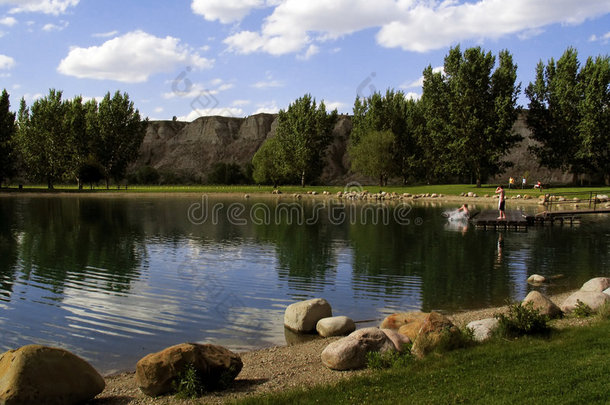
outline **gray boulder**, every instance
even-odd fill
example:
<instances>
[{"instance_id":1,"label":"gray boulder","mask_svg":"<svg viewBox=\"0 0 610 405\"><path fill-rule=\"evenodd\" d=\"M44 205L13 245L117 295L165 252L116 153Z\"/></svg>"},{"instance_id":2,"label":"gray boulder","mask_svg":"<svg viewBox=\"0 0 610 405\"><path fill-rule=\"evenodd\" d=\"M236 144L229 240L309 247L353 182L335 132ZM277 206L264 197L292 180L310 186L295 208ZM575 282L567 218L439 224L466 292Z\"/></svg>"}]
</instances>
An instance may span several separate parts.
<instances>
[{"instance_id":1,"label":"gray boulder","mask_svg":"<svg viewBox=\"0 0 610 405\"><path fill-rule=\"evenodd\" d=\"M562 311L566 313L574 310L578 304L578 300L587 305L594 311L596 311L607 302L610 302L610 295L605 294L601 292L577 291L571 295L564 301L560 307Z\"/></svg>"},{"instance_id":2,"label":"gray boulder","mask_svg":"<svg viewBox=\"0 0 610 405\"><path fill-rule=\"evenodd\" d=\"M533 304L533 309L539 310L540 314L545 315L551 318L559 317L562 313L561 309L548 298L541 293L537 291L531 291L525 298L523 301L524 304L530 302Z\"/></svg>"},{"instance_id":3,"label":"gray boulder","mask_svg":"<svg viewBox=\"0 0 610 405\"><path fill-rule=\"evenodd\" d=\"M105 388L105 381L91 365L79 357L65 350L37 345L28 345L15 350L11 350L0 355L0 404L6 405L31 404L77 404L91 400Z\"/></svg>"},{"instance_id":4,"label":"gray boulder","mask_svg":"<svg viewBox=\"0 0 610 405\"><path fill-rule=\"evenodd\" d=\"M232 381L241 371L243 364L239 355L218 345L204 344L184 343L167 348L159 352L150 354L141 359L136 366L136 383L143 393L149 396L156 396L174 391L173 383L190 364L197 371L204 385L208 387L218 386L220 382Z\"/></svg>"},{"instance_id":5,"label":"gray boulder","mask_svg":"<svg viewBox=\"0 0 610 405\"><path fill-rule=\"evenodd\" d=\"M410 338L392 329L381 329L386 335L393 343L397 351L402 352L412 341Z\"/></svg>"},{"instance_id":6,"label":"gray boulder","mask_svg":"<svg viewBox=\"0 0 610 405\"><path fill-rule=\"evenodd\" d=\"M590 280L583 284L583 285L579 291L602 292L610 287L610 278L606 277L598 277Z\"/></svg>"},{"instance_id":7,"label":"gray boulder","mask_svg":"<svg viewBox=\"0 0 610 405\"><path fill-rule=\"evenodd\" d=\"M318 320L325 318L332 317L332 310L330 305L325 299L317 298L291 304L286 308L284 316L284 325L288 328L299 333L307 333L315 331Z\"/></svg>"},{"instance_id":8,"label":"gray boulder","mask_svg":"<svg viewBox=\"0 0 610 405\"><path fill-rule=\"evenodd\" d=\"M606 289L602 292L605 294L610 296L610 288Z\"/></svg>"},{"instance_id":9,"label":"gray boulder","mask_svg":"<svg viewBox=\"0 0 610 405\"><path fill-rule=\"evenodd\" d=\"M467 328L472 329L473 333L474 340L478 342L482 342L492 337L493 332L498 326L498 319L494 318L485 318L487 319L478 320L468 323Z\"/></svg>"},{"instance_id":10,"label":"gray boulder","mask_svg":"<svg viewBox=\"0 0 610 405\"><path fill-rule=\"evenodd\" d=\"M396 347L392 340L380 329L372 327L358 330L346 337L334 342L328 345L321 354L321 358L323 365L330 369L337 370L348 370L364 368L367 364L367 353L372 352L377 352L396 351Z\"/></svg>"},{"instance_id":11,"label":"gray boulder","mask_svg":"<svg viewBox=\"0 0 610 405\"><path fill-rule=\"evenodd\" d=\"M324 337L339 336L347 335L355 330L356 326L354 322L351 318L344 316L337 316L335 317L323 318L318 321L316 325L316 330L318 334Z\"/></svg>"}]
</instances>

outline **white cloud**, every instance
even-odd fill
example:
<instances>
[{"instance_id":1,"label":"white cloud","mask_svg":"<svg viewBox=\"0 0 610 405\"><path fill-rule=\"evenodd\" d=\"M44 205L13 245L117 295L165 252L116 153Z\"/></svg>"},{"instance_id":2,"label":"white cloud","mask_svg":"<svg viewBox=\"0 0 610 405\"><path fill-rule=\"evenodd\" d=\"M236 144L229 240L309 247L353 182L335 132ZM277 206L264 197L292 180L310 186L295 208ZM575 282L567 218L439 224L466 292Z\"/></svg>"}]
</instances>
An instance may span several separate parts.
<instances>
[{"instance_id":1,"label":"white cloud","mask_svg":"<svg viewBox=\"0 0 610 405\"><path fill-rule=\"evenodd\" d=\"M77 6L80 0L0 0L0 5L14 5L15 7L10 10L11 13L32 12L37 12L54 15L64 14L68 8Z\"/></svg>"},{"instance_id":2,"label":"white cloud","mask_svg":"<svg viewBox=\"0 0 610 405\"><path fill-rule=\"evenodd\" d=\"M326 107L327 111L332 111L336 109L339 111L341 111L346 105L345 103L341 102L329 102L327 103L325 102Z\"/></svg>"},{"instance_id":3,"label":"white cloud","mask_svg":"<svg viewBox=\"0 0 610 405\"><path fill-rule=\"evenodd\" d=\"M422 88L424 83L424 77L422 76L416 80L411 82L407 82L399 86L403 89L418 88ZM434 73L444 73L444 67L442 66L438 66L440 67L435 67L432 69Z\"/></svg>"},{"instance_id":4,"label":"white cloud","mask_svg":"<svg viewBox=\"0 0 610 405\"><path fill-rule=\"evenodd\" d=\"M315 45L311 44L303 55L298 55L297 58L301 60L308 60L313 56L318 53L319 53L319 47Z\"/></svg>"},{"instance_id":5,"label":"white cloud","mask_svg":"<svg viewBox=\"0 0 610 405\"><path fill-rule=\"evenodd\" d=\"M579 24L584 21L610 12L610 2L595 0L513 0L509 2L502 0L481 0L474 2L451 0L340 0L331 1L325 0L284 0L279 3L265 19L259 31L245 30L234 33L224 40L230 51L246 54L256 52L262 52L277 55L302 52L317 44L336 39L367 28L379 28L376 38L380 45L388 48L399 47L407 51L424 52L445 47L460 41L494 39L508 35L517 35L524 39L539 34L545 26L556 24ZM227 7L240 9L242 16L254 7L262 7L262 0L242 1L226 1ZM225 21L235 21L242 17L230 19L227 11ZM203 0L193 3L210 3ZM215 0L211 5L220 2Z\"/></svg>"},{"instance_id":6,"label":"white cloud","mask_svg":"<svg viewBox=\"0 0 610 405\"><path fill-rule=\"evenodd\" d=\"M115 36L120 32L116 30L111 31L102 33L96 33L92 34L92 37L101 38L107 38Z\"/></svg>"},{"instance_id":7,"label":"white cloud","mask_svg":"<svg viewBox=\"0 0 610 405\"><path fill-rule=\"evenodd\" d=\"M11 27L17 24L17 20L13 17L3 17L5 18L0 19L0 25Z\"/></svg>"},{"instance_id":8,"label":"white cloud","mask_svg":"<svg viewBox=\"0 0 610 405\"><path fill-rule=\"evenodd\" d=\"M182 121L186 121L190 122L200 117L213 116L238 117L243 117L244 114L242 109L233 107L229 108L214 107L214 108L193 109L190 113L185 116L181 116L177 117L177 120Z\"/></svg>"},{"instance_id":9,"label":"white cloud","mask_svg":"<svg viewBox=\"0 0 610 405\"><path fill-rule=\"evenodd\" d=\"M106 41L103 45L86 48L74 47L70 49L69 53L59 64L58 71L63 74L74 77L117 81L131 83L146 82L151 75L174 70L177 65L189 65L200 69L209 68L213 65L213 61L200 56L188 47L180 44L180 40L170 36L160 38L139 30Z\"/></svg>"},{"instance_id":10,"label":"white cloud","mask_svg":"<svg viewBox=\"0 0 610 405\"><path fill-rule=\"evenodd\" d=\"M235 100L232 102L232 106L238 107L243 106L249 105L252 102L249 100Z\"/></svg>"},{"instance_id":11,"label":"white cloud","mask_svg":"<svg viewBox=\"0 0 610 405\"><path fill-rule=\"evenodd\" d=\"M0 54L0 70L7 70L12 69L15 65L16 64L15 60L11 57L4 55Z\"/></svg>"},{"instance_id":12,"label":"white cloud","mask_svg":"<svg viewBox=\"0 0 610 405\"><path fill-rule=\"evenodd\" d=\"M589 38L590 43L591 42L595 42L599 41L600 42L607 43L610 39L610 31L601 36L593 35Z\"/></svg>"},{"instance_id":13,"label":"white cloud","mask_svg":"<svg viewBox=\"0 0 610 405\"><path fill-rule=\"evenodd\" d=\"M37 93L31 94L32 93L27 93L22 96L28 104L32 104L35 101L39 99L41 99L45 96L41 93Z\"/></svg>"},{"instance_id":14,"label":"white cloud","mask_svg":"<svg viewBox=\"0 0 610 405\"><path fill-rule=\"evenodd\" d=\"M253 113L256 114L263 113L274 114L278 113L280 109L275 101L270 102L257 104L257 110Z\"/></svg>"},{"instance_id":15,"label":"white cloud","mask_svg":"<svg viewBox=\"0 0 610 405\"><path fill-rule=\"evenodd\" d=\"M163 112L164 110L164 108L162 107L158 107L154 109L154 112L158 114Z\"/></svg>"},{"instance_id":16,"label":"white cloud","mask_svg":"<svg viewBox=\"0 0 610 405\"><path fill-rule=\"evenodd\" d=\"M408 92L405 94L405 98L408 100L414 100L416 101L420 99L422 95L414 92Z\"/></svg>"},{"instance_id":17,"label":"white cloud","mask_svg":"<svg viewBox=\"0 0 610 405\"><path fill-rule=\"evenodd\" d=\"M255 83L250 86L251 87L258 89L277 88L284 87L284 83L280 81L273 79L269 77L267 80L259 81Z\"/></svg>"},{"instance_id":18,"label":"white cloud","mask_svg":"<svg viewBox=\"0 0 610 405\"><path fill-rule=\"evenodd\" d=\"M191 83L186 76L180 80L176 80L171 83L172 91L164 93L162 96L164 99L185 98L193 99L202 97L213 99L214 103L218 103L214 96L215 96L221 92L228 90L235 86L231 83L226 83L221 79L215 79L206 84L200 83Z\"/></svg>"},{"instance_id":19,"label":"white cloud","mask_svg":"<svg viewBox=\"0 0 610 405\"><path fill-rule=\"evenodd\" d=\"M69 23L66 21L62 21L60 25L49 23L44 25L42 29L42 30L47 32L56 31L61 31L68 27Z\"/></svg>"},{"instance_id":20,"label":"white cloud","mask_svg":"<svg viewBox=\"0 0 610 405\"><path fill-rule=\"evenodd\" d=\"M245 17L253 9L267 6L266 5L264 0L193 0L191 4L192 11L196 14L202 15L206 20L211 21L219 20L223 24L239 21ZM268 2L272 4L274 2Z\"/></svg>"}]
</instances>

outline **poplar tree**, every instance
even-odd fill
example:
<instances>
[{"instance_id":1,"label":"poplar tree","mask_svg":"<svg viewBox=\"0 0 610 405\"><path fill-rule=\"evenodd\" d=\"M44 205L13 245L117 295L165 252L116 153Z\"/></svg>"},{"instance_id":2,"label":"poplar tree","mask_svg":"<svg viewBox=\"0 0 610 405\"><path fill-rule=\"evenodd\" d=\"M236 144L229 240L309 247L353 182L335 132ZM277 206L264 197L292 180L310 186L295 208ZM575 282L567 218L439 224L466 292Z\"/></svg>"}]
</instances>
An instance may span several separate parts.
<instances>
[{"instance_id":1,"label":"poplar tree","mask_svg":"<svg viewBox=\"0 0 610 405\"><path fill-rule=\"evenodd\" d=\"M15 117L15 113L10 111L10 97L5 88L0 96L0 187L2 186L3 182L14 174L15 168L15 136L16 130Z\"/></svg>"}]
</instances>

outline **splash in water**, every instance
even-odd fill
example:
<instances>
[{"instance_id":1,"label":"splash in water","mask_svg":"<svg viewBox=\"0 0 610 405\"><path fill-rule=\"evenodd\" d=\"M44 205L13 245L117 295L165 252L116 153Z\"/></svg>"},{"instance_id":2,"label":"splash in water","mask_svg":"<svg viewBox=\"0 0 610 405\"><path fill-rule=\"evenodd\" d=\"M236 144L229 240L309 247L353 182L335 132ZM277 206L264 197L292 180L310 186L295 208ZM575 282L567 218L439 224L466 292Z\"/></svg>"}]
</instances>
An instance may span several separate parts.
<instances>
[{"instance_id":1,"label":"splash in water","mask_svg":"<svg viewBox=\"0 0 610 405\"><path fill-rule=\"evenodd\" d=\"M468 213L463 211L461 211L458 209L455 209L451 210L447 210L442 213L442 215L452 222L464 222L468 221L469 217Z\"/></svg>"}]
</instances>

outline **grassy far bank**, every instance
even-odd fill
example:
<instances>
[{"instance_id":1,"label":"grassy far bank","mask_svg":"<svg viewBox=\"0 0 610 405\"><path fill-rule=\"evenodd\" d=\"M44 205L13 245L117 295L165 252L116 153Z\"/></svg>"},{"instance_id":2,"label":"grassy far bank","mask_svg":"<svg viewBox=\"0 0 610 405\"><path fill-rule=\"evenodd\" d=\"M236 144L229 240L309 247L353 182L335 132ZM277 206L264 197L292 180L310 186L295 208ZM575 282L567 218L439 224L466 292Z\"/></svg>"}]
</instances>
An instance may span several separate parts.
<instances>
[{"instance_id":1,"label":"grassy far bank","mask_svg":"<svg viewBox=\"0 0 610 405\"><path fill-rule=\"evenodd\" d=\"M232 193L269 194L274 188L270 186L248 185L225 186L221 185L176 185L150 186L137 185L120 188L112 187L108 190L103 186L96 187L92 190L88 187L78 191L77 185L61 185L52 190L48 190L45 186L39 185L23 186L23 192L57 193L65 192L70 193L150 193ZM340 191L353 190L367 190L372 193L382 190L389 193L395 192L400 194L404 193L419 194L433 193L451 196L458 196L462 193L473 192L480 196L487 194L492 196L497 185L483 185L480 189L471 184L447 184L441 185L393 186L380 187L375 185L358 187L334 186L282 186L277 188L285 194L300 193L306 193L310 191L315 191L320 194L324 191L334 194ZM508 197L520 194L523 195L527 194L535 197L547 193L567 193L580 192L584 190L609 194L610 188L606 187L559 187L545 188L542 192L529 186L528 188L505 189ZM2 188L2 192L19 191L17 187Z\"/></svg>"},{"instance_id":2,"label":"grassy far bank","mask_svg":"<svg viewBox=\"0 0 610 405\"><path fill-rule=\"evenodd\" d=\"M263 395L240 401L234 404L311 404L315 403L342 404L395 404L399 403L422 404L476 403L493 404L505 404L526 403L534 404L579 403L596 404L610 401L607 378L610 373L610 363L607 359L609 349L610 321L603 321L588 327L579 327L553 332L549 338L526 337L511 341L500 339L472 348L459 350L439 355L432 355L420 361L413 361L405 367L376 371L338 383L333 386L322 386L307 390L298 390L270 395Z\"/></svg>"}]
</instances>

